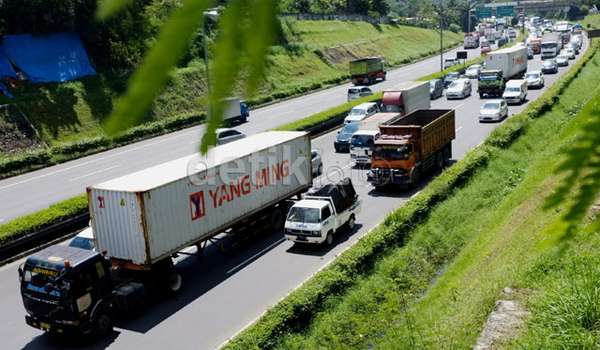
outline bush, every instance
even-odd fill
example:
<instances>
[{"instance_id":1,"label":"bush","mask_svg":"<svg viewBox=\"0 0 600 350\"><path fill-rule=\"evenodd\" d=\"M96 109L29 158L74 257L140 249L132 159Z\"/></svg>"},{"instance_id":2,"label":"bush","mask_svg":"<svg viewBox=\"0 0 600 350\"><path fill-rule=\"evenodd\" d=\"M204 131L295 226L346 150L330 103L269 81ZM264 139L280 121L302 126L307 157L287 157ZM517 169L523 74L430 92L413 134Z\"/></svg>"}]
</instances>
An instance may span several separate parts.
<instances>
[{"instance_id":1,"label":"bush","mask_svg":"<svg viewBox=\"0 0 600 350\"><path fill-rule=\"evenodd\" d=\"M38 150L34 151L30 151L20 155L0 160L0 177L4 177L14 172L24 169L28 169L35 166L48 165L51 159L51 154L46 150Z\"/></svg>"},{"instance_id":2,"label":"bush","mask_svg":"<svg viewBox=\"0 0 600 350\"><path fill-rule=\"evenodd\" d=\"M87 204L87 195L81 195L76 197L60 202L42 210L26 216L20 217L0 226L0 244L3 244L10 240L35 232L40 229L74 216L85 213L88 209Z\"/></svg>"},{"instance_id":3,"label":"bush","mask_svg":"<svg viewBox=\"0 0 600 350\"><path fill-rule=\"evenodd\" d=\"M82 139L75 142L69 143L60 144L52 147L50 153L54 155L75 155L75 154L88 152L88 151L100 148L104 148L111 145L111 141L107 138L103 136L95 137L94 138Z\"/></svg>"}]
</instances>

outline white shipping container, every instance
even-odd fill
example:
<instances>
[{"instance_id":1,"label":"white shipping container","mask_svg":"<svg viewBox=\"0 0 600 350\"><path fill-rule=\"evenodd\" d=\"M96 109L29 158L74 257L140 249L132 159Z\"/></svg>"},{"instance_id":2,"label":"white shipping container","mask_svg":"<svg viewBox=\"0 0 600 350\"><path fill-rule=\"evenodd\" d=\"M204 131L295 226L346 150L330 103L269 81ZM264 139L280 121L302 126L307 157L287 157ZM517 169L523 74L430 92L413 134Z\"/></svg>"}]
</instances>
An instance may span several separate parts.
<instances>
[{"instance_id":1,"label":"white shipping container","mask_svg":"<svg viewBox=\"0 0 600 350\"><path fill-rule=\"evenodd\" d=\"M226 120L239 118L241 115L241 104L240 106L241 101L240 98L234 97L230 97L223 100L224 106L223 119Z\"/></svg>"},{"instance_id":2,"label":"white shipping container","mask_svg":"<svg viewBox=\"0 0 600 350\"><path fill-rule=\"evenodd\" d=\"M429 109L431 105L431 102L429 90L430 86L429 82L422 82L411 81L401 83L390 89L385 90L382 98L383 108L385 112L398 113L405 115L409 114L417 110L425 109Z\"/></svg>"},{"instance_id":3,"label":"white shipping container","mask_svg":"<svg viewBox=\"0 0 600 350\"><path fill-rule=\"evenodd\" d=\"M277 132L273 131L258 134L211 149L206 156L195 155L182 158L102 183L88 188L88 198L92 225L98 250L107 252L108 256L141 265L150 265L188 246L207 239L219 233L245 218L308 189L312 184L311 171L311 148L309 134L302 132Z\"/></svg>"},{"instance_id":4,"label":"white shipping container","mask_svg":"<svg viewBox=\"0 0 600 350\"><path fill-rule=\"evenodd\" d=\"M527 72L527 46L517 45L515 46L495 51L488 53L485 59L485 69L497 69L501 70L505 79L508 79L522 73Z\"/></svg>"}]
</instances>

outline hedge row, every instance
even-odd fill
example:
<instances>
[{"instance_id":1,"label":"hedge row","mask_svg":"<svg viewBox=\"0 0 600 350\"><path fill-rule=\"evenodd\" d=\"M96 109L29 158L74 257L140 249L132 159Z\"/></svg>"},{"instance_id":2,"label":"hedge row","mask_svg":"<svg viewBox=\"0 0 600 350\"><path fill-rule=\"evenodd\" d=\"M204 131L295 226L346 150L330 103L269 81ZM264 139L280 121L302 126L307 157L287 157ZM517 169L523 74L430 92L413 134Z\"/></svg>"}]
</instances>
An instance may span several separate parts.
<instances>
[{"instance_id":1,"label":"hedge row","mask_svg":"<svg viewBox=\"0 0 600 350\"><path fill-rule=\"evenodd\" d=\"M33 151L0 160L0 178L4 178L35 169L56 164L81 157L90 154L109 149L186 127L202 122L205 118L205 113L196 114L182 115L171 118L167 118L133 127L111 139L105 136L101 136L81 139L75 142L59 144L47 149Z\"/></svg>"},{"instance_id":2,"label":"hedge row","mask_svg":"<svg viewBox=\"0 0 600 350\"><path fill-rule=\"evenodd\" d=\"M526 110L510 119L496 130L483 145L469 152L465 157L432 181L422 192L387 217L382 224L360 239L356 244L346 251L329 266L315 275L269 310L256 322L233 339L222 348L227 350L268 349L276 347L282 335L291 331L304 329L310 322L316 312L323 309L328 297L340 294L372 269L377 259L387 251L402 244L410 230L427 216L433 207L448 197L454 189L465 184L480 167L484 166L497 149L506 147L522 133L527 124L524 120L538 117L549 110L563 92L596 52L599 45L595 43L577 65L575 66L538 100L528 106Z\"/></svg>"},{"instance_id":3,"label":"hedge row","mask_svg":"<svg viewBox=\"0 0 600 350\"><path fill-rule=\"evenodd\" d=\"M228 350L267 349L275 347L279 340L279 336L292 330L303 329L310 321L316 311L322 309L329 296L338 295L372 269L377 259L386 252L402 243L409 231L426 217L434 206L448 197L455 188L464 184L478 168L486 164L491 155L484 148L471 151L465 158L448 169L441 175L436 178L419 194L386 218L384 223L363 237L352 247L339 256L332 264L314 276L272 308L255 323L223 347Z\"/></svg>"},{"instance_id":4,"label":"hedge row","mask_svg":"<svg viewBox=\"0 0 600 350\"><path fill-rule=\"evenodd\" d=\"M88 210L87 205L87 199L86 195L81 195L76 197L60 202L40 211L12 220L6 224L0 225L0 245L14 239L37 231L42 228L46 227L64 220L86 212Z\"/></svg>"}]
</instances>

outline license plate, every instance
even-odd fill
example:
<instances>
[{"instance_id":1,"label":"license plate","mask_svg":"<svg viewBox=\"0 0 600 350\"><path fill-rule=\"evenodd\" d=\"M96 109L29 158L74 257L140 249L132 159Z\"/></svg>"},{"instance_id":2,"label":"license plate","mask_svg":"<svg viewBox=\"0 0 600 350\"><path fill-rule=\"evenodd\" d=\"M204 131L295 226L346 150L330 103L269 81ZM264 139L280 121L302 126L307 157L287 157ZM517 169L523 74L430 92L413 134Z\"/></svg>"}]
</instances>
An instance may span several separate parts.
<instances>
[{"instance_id":1,"label":"license plate","mask_svg":"<svg viewBox=\"0 0 600 350\"><path fill-rule=\"evenodd\" d=\"M297 236L297 239L295 240L302 241L307 241L307 238L303 236Z\"/></svg>"}]
</instances>

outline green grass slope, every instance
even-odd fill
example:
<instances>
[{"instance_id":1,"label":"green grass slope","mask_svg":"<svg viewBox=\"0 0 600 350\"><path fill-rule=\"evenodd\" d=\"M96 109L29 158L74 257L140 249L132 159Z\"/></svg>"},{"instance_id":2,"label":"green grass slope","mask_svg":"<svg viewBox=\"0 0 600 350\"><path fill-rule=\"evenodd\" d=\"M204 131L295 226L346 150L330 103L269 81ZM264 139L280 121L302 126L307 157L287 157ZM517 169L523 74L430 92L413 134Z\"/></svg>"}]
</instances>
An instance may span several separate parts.
<instances>
[{"instance_id":1,"label":"green grass slope","mask_svg":"<svg viewBox=\"0 0 600 350\"><path fill-rule=\"evenodd\" d=\"M560 234L563 224L559 218L564 206L551 210L544 210L545 198L557 187L561 179L554 171L563 158L561 151L574 140L581 126L598 116L578 112L590 99L599 94L600 55L595 55L564 92L554 107L540 118L532 120L523 133L508 149L496 151L486 167L477 173L468 184L434 209L425 223L415 228L405 246L398 248L379 261L372 274L345 293L330 299L324 311L320 312L304 330L287 334L277 347L281 349L466 349L472 347L503 288L509 286L519 289L546 288L547 279L540 276L535 284L528 276L542 272L552 273L553 260L545 255L570 246ZM588 293L581 295L576 288L565 283L565 276L557 272L550 287L533 303L548 316L534 317L531 331L515 342L514 348L530 343L530 348L562 348L575 343L574 348L584 348L598 331L600 302L596 301L580 305L574 304L576 299L598 298L599 269L583 269L585 265L580 263L581 284L588 287ZM559 290L571 291L569 295L558 302L565 309L570 309L571 339L563 338L547 346L540 346L539 330L558 339L556 325L564 321L552 300ZM574 276L572 265L565 261L564 270ZM594 250L588 247L582 249L590 256ZM586 341L568 343L577 337ZM595 280L588 281L585 276L594 276ZM599 255L595 256L587 261L597 261Z\"/></svg>"},{"instance_id":2,"label":"green grass slope","mask_svg":"<svg viewBox=\"0 0 600 350\"><path fill-rule=\"evenodd\" d=\"M439 47L438 34L432 30L404 26L374 25L362 22L318 21L294 21L282 22L285 44L273 47L268 58L268 71L258 93L258 101L266 101L291 95L320 87L326 84L342 81L347 75L347 62L352 58L370 55L383 55L391 65L406 63L434 52ZM97 76L63 84L23 85L15 92L16 100L5 100L1 102L16 103L30 119L48 145L74 141L84 138L104 135L100 125L110 112L115 98L125 89L127 76L113 73L103 73ZM192 60L187 67L175 69L172 74L172 78L165 91L156 101L146 120L155 120L178 115L198 113L201 109L198 102L206 90L204 66L200 60ZM448 32L444 36L448 46L456 45L462 39L460 34Z\"/></svg>"}]
</instances>

